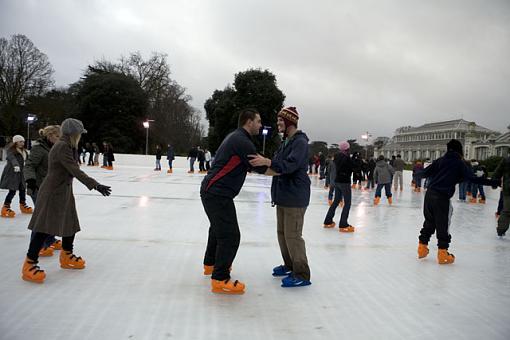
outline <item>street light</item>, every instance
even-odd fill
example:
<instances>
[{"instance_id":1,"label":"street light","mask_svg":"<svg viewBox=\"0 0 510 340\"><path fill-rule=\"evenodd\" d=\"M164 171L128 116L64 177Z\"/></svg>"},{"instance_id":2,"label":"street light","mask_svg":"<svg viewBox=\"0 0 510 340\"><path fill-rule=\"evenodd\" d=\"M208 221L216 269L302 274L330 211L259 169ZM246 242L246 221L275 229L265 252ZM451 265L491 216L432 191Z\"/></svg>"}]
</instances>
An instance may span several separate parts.
<instances>
[{"instance_id":1,"label":"street light","mask_svg":"<svg viewBox=\"0 0 510 340\"><path fill-rule=\"evenodd\" d=\"M143 126L146 130L146 143L145 154L148 155L148 142L149 132L150 122L154 122L154 120L147 119L147 120L143 122Z\"/></svg>"},{"instance_id":2,"label":"street light","mask_svg":"<svg viewBox=\"0 0 510 340\"><path fill-rule=\"evenodd\" d=\"M373 136L367 131L365 134L361 135L361 138L366 141L366 147L365 145L366 151L366 159L368 159L368 148L369 138Z\"/></svg>"},{"instance_id":3,"label":"street light","mask_svg":"<svg viewBox=\"0 0 510 340\"><path fill-rule=\"evenodd\" d=\"M27 119L27 149L30 149L31 144L30 141L30 124L36 121L36 116L34 115L28 114Z\"/></svg>"},{"instance_id":4,"label":"street light","mask_svg":"<svg viewBox=\"0 0 510 340\"><path fill-rule=\"evenodd\" d=\"M266 136L268 135L269 131L269 127L264 127L262 131L263 139L263 155L265 155L265 148Z\"/></svg>"}]
</instances>

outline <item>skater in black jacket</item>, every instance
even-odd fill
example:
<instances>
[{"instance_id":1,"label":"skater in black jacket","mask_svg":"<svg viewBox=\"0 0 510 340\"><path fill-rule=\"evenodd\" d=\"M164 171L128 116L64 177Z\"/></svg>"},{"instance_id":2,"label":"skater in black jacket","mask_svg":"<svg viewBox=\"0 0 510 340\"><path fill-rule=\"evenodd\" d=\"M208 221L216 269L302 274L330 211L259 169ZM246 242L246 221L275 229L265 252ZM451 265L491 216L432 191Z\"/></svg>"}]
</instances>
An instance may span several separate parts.
<instances>
[{"instance_id":1,"label":"skater in black jacket","mask_svg":"<svg viewBox=\"0 0 510 340\"><path fill-rule=\"evenodd\" d=\"M428 245L430 238L435 232L438 240L438 253L437 258L439 264L448 264L453 263L455 259L454 255L448 252L449 245L451 241L451 236L449 232L449 227L453 210L450 200L454 193L456 184L463 182L467 180L473 183L487 185L495 187L499 186L499 181L474 176L463 160L463 149L462 144L457 140L453 139L447 143L447 151L445 155L435 161L421 172L420 177L429 179L429 186L425 196L424 205L424 214L425 220L419 236L418 257L423 258L427 256L429 252Z\"/></svg>"},{"instance_id":2,"label":"skater in black jacket","mask_svg":"<svg viewBox=\"0 0 510 340\"><path fill-rule=\"evenodd\" d=\"M249 162L248 155L256 154L256 149L250 136L258 134L261 127L261 121L260 114L254 109L244 109L239 116L238 129L227 135L218 149L210 171L203 179L200 192L202 203L210 223L209 233L206 251L204 258L204 275L211 275L212 292L227 294L243 294L245 287L244 283L230 280L230 270L240 243L240 232L234 203L233 199L238 195L244 183L247 172L253 170L259 173L265 173L268 167L252 167Z\"/></svg>"}]
</instances>

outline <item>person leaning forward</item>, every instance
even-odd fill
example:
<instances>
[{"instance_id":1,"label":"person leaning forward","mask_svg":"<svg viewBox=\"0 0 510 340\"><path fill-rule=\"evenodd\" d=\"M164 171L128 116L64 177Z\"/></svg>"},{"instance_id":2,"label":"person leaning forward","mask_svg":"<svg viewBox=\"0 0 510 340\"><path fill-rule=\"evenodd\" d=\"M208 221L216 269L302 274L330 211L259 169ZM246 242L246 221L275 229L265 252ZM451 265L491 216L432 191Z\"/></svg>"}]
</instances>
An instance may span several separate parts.
<instances>
[{"instance_id":1,"label":"person leaning forward","mask_svg":"<svg viewBox=\"0 0 510 340\"><path fill-rule=\"evenodd\" d=\"M207 246L204 258L204 275L211 275L211 289L213 293L233 294L243 294L245 290L245 284L237 280L231 281L230 271L240 243L240 232L233 200L239 193L244 183L247 172L253 170L259 173L265 173L268 167L254 167L250 165L248 155L256 153L256 149L251 139L252 135L258 135L261 127L261 121L260 114L254 109L246 109L241 111L238 122L238 129L227 135L217 150L215 160L210 170L201 183L200 193L203 206L210 223Z\"/></svg>"}]
</instances>

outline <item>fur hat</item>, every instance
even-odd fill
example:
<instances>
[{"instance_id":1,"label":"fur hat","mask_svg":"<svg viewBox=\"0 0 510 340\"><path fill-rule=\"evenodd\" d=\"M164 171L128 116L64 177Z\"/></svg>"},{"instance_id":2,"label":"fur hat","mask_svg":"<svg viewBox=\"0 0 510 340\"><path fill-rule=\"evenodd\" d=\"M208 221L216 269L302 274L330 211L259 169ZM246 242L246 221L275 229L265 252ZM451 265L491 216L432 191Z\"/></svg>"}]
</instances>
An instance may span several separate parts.
<instances>
[{"instance_id":1,"label":"fur hat","mask_svg":"<svg viewBox=\"0 0 510 340\"><path fill-rule=\"evenodd\" d=\"M15 135L12 140L13 143L22 142L26 141L25 140L23 136L19 135Z\"/></svg>"}]
</instances>

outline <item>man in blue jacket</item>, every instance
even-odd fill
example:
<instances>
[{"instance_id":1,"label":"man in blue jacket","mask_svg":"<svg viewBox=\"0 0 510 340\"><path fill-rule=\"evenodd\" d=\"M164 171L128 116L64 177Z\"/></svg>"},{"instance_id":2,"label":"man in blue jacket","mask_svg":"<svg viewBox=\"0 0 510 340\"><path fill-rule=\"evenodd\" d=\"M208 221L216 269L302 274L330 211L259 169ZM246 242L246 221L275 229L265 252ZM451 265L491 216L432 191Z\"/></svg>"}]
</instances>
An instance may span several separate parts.
<instances>
[{"instance_id":1,"label":"man in blue jacket","mask_svg":"<svg viewBox=\"0 0 510 340\"><path fill-rule=\"evenodd\" d=\"M451 236L449 233L449 225L453 209L450 200L454 194L456 184L466 181L473 183L497 187L500 181L474 176L472 170L468 168L463 160L463 149L462 144L457 140L453 139L447 143L447 151L445 155L435 161L429 166L421 171L421 177L429 179L428 186L424 201L424 214L425 220L419 236L418 257L423 258L429 254L428 243L435 231L438 242L438 253L437 258L439 264L448 264L453 263L455 259L454 255L448 252L449 245L451 241Z\"/></svg>"},{"instance_id":2,"label":"man in blue jacket","mask_svg":"<svg viewBox=\"0 0 510 340\"><path fill-rule=\"evenodd\" d=\"M268 159L258 155L253 155L250 164L254 166L266 166L270 169L265 174L274 175L271 188L272 203L277 206L277 228L278 240L284 264L273 269L273 276L286 276L282 281L282 287L296 287L310 285L310 271L306 255L305 242L302 237L302 232L304 221L304 217L310 198L310 180L307 173L308 165L308 138L304 133L297 129L299 115L295 107L288 107L281 110L278 114L277 128L279 132L284 134L284 139L273 159Z\"/></svg>"},{"instance_id":3,"label":"man in blue jacket","mask_svg":"<svg viewBox=\"0 0 510 340\"><path fill-rule=\"evenodd\" d=\"M227 294L244 294L245 284L238 281L231 282L230 277L230 270L240 243L240 233L233 199L238 195L245 180L247 172L253 170L260 173L266 173L267 167L253 168L249 162L248 155L256 153L256 149L250 137L258 134L261 127L261 119L259 113L254 109L245 109L239 114L238 128L225 138L216 152L216 157L211 169L202 181L200 194L203 206L210 222L208 241L204 261L204 275L212 275L211 280L212 292Z\"/></svg>"}]
</instances>

